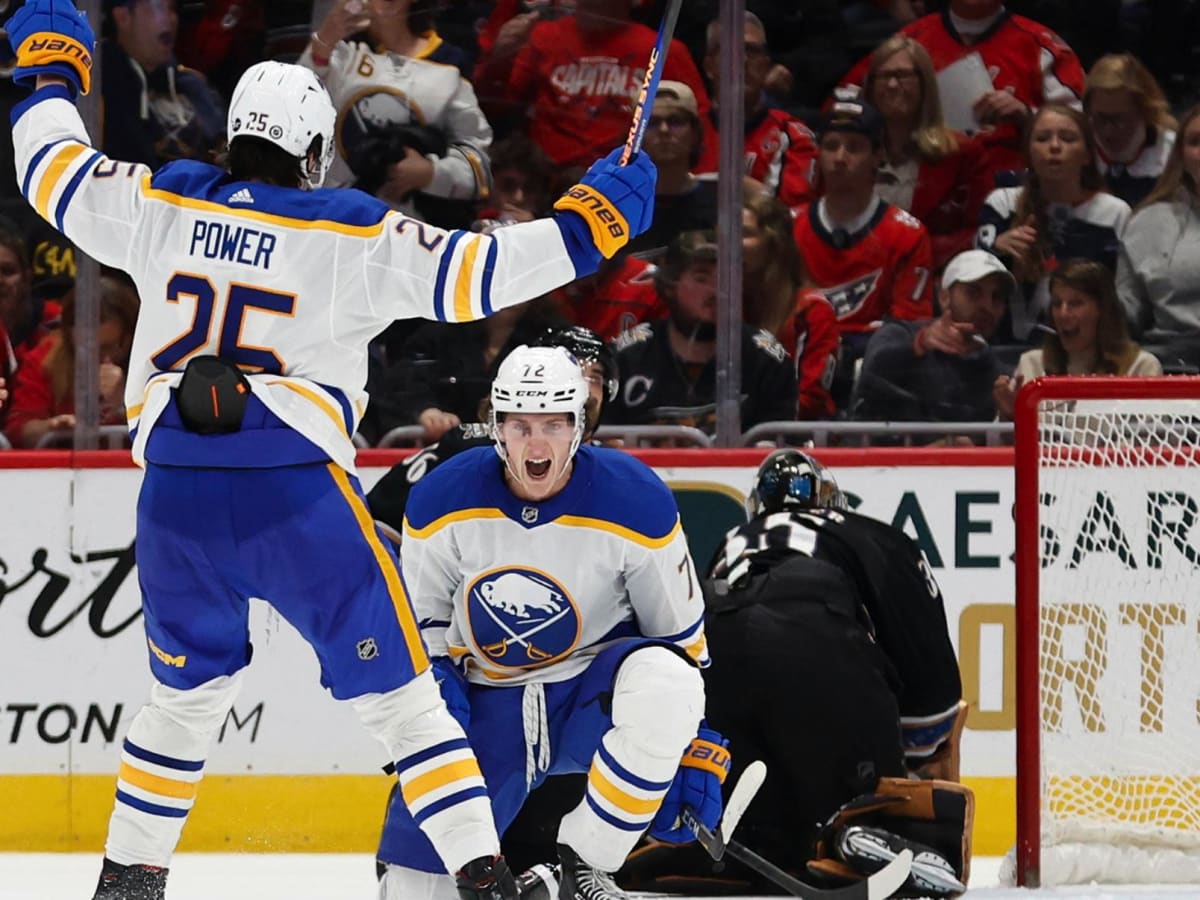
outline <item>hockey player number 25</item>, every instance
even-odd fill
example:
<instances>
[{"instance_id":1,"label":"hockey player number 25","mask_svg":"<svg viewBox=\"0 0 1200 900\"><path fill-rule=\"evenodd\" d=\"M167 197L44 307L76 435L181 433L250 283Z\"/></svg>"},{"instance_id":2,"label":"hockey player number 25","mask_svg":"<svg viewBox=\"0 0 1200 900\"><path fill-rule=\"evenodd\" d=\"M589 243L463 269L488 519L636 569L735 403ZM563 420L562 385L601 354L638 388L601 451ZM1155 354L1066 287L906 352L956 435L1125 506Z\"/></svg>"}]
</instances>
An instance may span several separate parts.
<instances>
[{"instance_id":1,"label":"hockey player number 25","mask_svg":"<svg viewBox=\"0 0 1200 900\"><path fill-rule=\"evenodd\" d=\"M296 295L235 283L230 285L223 305L223 311L219 312L217 290L207 277L187 273L176 273L167 285L166 300L170 303L180 303L183 298L190 298L196 305L191 327L155 353L151 359L156 368L162 371L174 370L191 355L208 344L214 320L219 322L218 356L236 362L243 370L281 374L285 363L271 348L244 345L239 341L247 310L257 310L276 315L290 316L294 314Z\"/></svg>"}]
</instances>

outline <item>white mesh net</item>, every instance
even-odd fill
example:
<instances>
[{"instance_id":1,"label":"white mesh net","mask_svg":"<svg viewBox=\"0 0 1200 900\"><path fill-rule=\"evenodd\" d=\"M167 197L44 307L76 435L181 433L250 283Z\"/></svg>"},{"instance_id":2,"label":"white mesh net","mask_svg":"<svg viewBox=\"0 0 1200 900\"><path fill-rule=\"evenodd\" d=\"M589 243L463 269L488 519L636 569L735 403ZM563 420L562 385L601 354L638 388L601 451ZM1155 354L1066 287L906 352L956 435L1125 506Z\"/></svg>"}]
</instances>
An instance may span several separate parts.
<instances>
[{"instance_id":1,"label":"white mesh net","mask_svg":"<svg viewBox=\"0 0 1200 900\"><path fill-rule=\"evenodd\" d=\"M1042 400L1038 413L1040 667L1042 883L1200 881L1200 527L1200 400Z\"/></svg>"}]
</instances>

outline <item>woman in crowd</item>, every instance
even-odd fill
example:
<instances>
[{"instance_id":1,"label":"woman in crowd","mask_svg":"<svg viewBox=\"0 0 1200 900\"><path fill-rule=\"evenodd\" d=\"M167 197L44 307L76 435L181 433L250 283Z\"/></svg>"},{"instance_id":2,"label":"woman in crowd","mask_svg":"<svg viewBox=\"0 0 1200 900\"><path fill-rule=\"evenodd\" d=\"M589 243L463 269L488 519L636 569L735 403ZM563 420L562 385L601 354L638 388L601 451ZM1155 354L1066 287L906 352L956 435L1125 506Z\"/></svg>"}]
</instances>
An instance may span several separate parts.
<instances>
[{"instance_id":1,"label":"woman in crowd","mask_svg":"<svg viewBox=\"0 0 1200 900\"><path fill-rule=\"evenodd\" d=\"M976 245L1002 257L1023 288L1010 305L1010 335L1002 334L1013 342L1029 342L1036 333L1035 326L1049 312L1049 275L1061 260L1078 258L1094 260L1115 271L1121 235L1131 212L1127 203L1104 191L1104 182L1096 163L1095 141L1084 113L1068 106L1052 103L1040 108L1030 123L1024 148L1029 169L1024 186L999 189L988 195L981 213Z\"/></svg>"},{"instance_id":2,"label":"woman in crowd","mask_svg":"<svg viewBox=\"0 0 1200 900\"><path fill-rule=\"evenodd\" d=\"M1169 357L1180 356L1194 364L1200 354L1200 106L1193 107L1183 116L1179 136L1170 153L1162 176L1129 222L1123 234L1118 266L1117 290L1124 311L1136 334L1170 345Z\"/></svg>"},{"instance_id":3,"label":"woman in crowd","mask_svg":"<svg viewBox=\"0 0 1200 900\"><path fill-rule=\"evenodd\" d=\"M479 106L473 89L457 67L463 52L444 43L434 29L431 8L421 0L355 0L332 5L299 61L316 72L326 84L338 114L335 136L338 151L326 182L330 186L354 184L407 213L447 227L464 227L471 221L471 203L487 194L490 182L488 155L493 133Z\"/></svg>"},{"instance_id":4,"label":"woman in crowd","mask_svg":"<svg viewBox=\"0 0 1200 900\"><path fill-rule=\"evenodd\" d=\"M76 301L75 290L71 289L62 300L62 327L46 336L25 358L13 382L5 432L14 447L34 448L45 435L54 432L69 431L74 428L75 337L74 332ZM125 425L126 419L123 398L128 361L138 309L138 297L133 287L125 279L103 275L100 280L99 369L100 425Z\"/></svg>"},{"instance_id":5,"label":"woman in crowd","mask_svg":"<svg viewBox=\"0 0 1200 900\"><path fill-rule=\"evenodd\" d=\"M1162 368L1157 358L1142 348L1130 338L1109 269L1097 261L1077 259L1066 261L1050 278L1050 317L1054 330L1047 333L1041 347L1027 351L1021 356L1014 377L999 375L993 388L998 417L1003 420L1012 420L1016 392L1025 381L1045 375L1120 375L1147 376L1162 375Z\"/></svg>"},{"instance_id":6,"label":"woman in crowd","mask_svg":"<svg viewBox=\"0 0 1200 900\"><path fill-rule=\"evenodd\" d=\"M839 343L839 331L836 314L824 295L807 283L802 260L793 238L791 212L782 202L763 191L748 191L745 195L743 210L743 319L749 325L769 331L779 339L795 364L798 386L797 418L803 420L832 419L836 411L830 389Z\"/></svg>"},{"instance_id":7,"label":"woman in crowd","mask_svg":"<svg viewBox=\"0 0 1200 900\"><path fill-rule=\"evenodd\" d=\"M1176 136L1176 122L1160 87L1148 69L1131 53L1105 55L1094 64L1088 74L1083 104L1096 138L1098 167L1106 182L1107 190L1133 207L1140 203L1153 187L1164 168Z\"/></svg>"},{"instance_id":8,"label":"woman in crowd","mask_svg":"<svg viewBox=\"0 0 1200 900\"><path fill-rule=\"evenodd\" d=\"M11 391L13 374L23 358L31 352L49 332L44 308L31 291L32 269L25 241L15 225L0 219L0 333L7 337L0 344L0 377L8 378Z\"/></svg>"},{"instance_id":9,"label":"woman in crowd","mask_svg":"<svg viewBox=\"0 0 1200 900\"><path fill-rule=\"evenodd\" d=\"M925 225L931 239L935 269L939 269L955 254L972 246L981 205L992 186L990 175L983 162L980 144L944 125L934 66L926 49L908 36L897 35L885 41L872 55L864 86L865 98L878 109L884 120L884 143L885 157L879 171L877 192L883 199L911 213Z\"/></svg>"}]
</instances>

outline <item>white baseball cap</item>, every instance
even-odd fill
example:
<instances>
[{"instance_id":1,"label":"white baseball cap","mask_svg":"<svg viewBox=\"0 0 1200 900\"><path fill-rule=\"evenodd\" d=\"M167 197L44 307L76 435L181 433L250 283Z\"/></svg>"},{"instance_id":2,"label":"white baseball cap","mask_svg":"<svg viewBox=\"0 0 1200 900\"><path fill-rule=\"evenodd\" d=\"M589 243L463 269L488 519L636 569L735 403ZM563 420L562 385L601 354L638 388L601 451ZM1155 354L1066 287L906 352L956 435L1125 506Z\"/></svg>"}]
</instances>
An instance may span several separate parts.
<instances>
[{"instance_id":1,"label":"white baseball cap","mask_svg":"<svg viewBox=\"0 0 1200 900\"><path fill-rule=\"evenodd\" d=\"M998 257L987 251L979 249L972 249L960 253L951 259L943 272L942 289L948 292L956 282L975 282L992 275L998 274L1003 275L1010 291L1016 288L1016 280Z\"/></svg>"}]
</instances>

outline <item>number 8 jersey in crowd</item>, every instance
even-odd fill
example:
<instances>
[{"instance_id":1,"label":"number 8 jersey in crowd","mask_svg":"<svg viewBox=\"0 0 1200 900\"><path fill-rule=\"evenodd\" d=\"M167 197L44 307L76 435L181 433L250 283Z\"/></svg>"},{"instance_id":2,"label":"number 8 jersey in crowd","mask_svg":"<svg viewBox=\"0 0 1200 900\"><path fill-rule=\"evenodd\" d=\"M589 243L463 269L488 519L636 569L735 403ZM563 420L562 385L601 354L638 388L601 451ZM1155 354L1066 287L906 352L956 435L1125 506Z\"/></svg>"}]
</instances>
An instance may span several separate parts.
<instances>
[{"instance_id":1,"label":"number 8 jersey in crowd","mask_svg":"<svg viewBox=\"0 0 1200 900\"><path fill-rule=\"evenodd\" d=\"M352 436L366 407L367 341L397 318L418 317L454 322L473 320L544 293L577 277L559 228L551 218L517 225L486 235L444 231L404 217L363 193L342 189L303 191L235 180L220 167L193 161L175 161L153 173L143 165L114 161L94 149L65 87L46 87L16 106L12 113L17 176L23 194L39 214L100 263L129 272L138 287L141 303L124 397L137 463L253 467L329 461L354 471ZM239 433L199 436L182 427L171 392L189 358L212 353L235 362L248 376L252 395Z\"/></svg>"}]
</instances>

